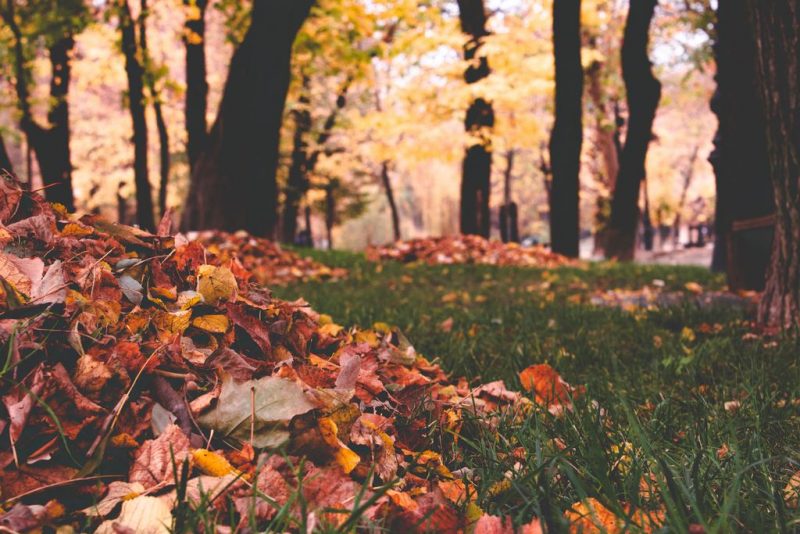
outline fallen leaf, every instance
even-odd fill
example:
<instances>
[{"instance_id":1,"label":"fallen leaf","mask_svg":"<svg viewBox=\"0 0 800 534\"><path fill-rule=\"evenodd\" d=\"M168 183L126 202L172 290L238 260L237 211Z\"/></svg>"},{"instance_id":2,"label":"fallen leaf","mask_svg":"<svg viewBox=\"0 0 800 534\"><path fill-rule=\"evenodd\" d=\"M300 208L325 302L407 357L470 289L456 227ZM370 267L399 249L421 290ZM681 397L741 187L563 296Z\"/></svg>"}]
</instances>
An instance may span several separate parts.
<instances>
[{"instance_id":1,"label":"fallen leaf","mask_svg":"<svg viewBox=\"0 0 800 534\"><path fill-rule=\"evenodd\" d=\"M164 501L156 497L148 496L139 496L130 500L123 502L121 512L118 518L113 520L107 520L100 524L95 533L102 534L136 533L141 534L169 534L172 523L172 514L170 509Z\"/></svg>"},{"instance_id":2,"label":"fallen leaf","mask_svg":"<svg viewBox=\"0 0 800 534\"><path fill-rule=\"evenodd\" d=\"M252 421L253 437L252 445L257 448L274 448L279 446L290 437L286 427L294 416L304 414L315 407L305 396L300 385L293 381L281 378L269 376L237 383L230 375L225 375L217 405L200 416L197 421L203 426L227 436L235 437L243 441L249 441Z\"/></svg>"},{"instance_id":3,"label":"fallen leaf","mask_svg":"<svg viewBox=\"0 0 800 534\"><path fill-rule=\"evenodd\" d=\"M222 302L235 300L237 294L238 288L236 280L230 269L206 264L199 267L197 271L197 292L203 296L205 302L210 305L216 305Z\"/></svg>"},{"instance_id":4,"label":"fallen leaf","mask_svg":"<svg viewBox=\"0 0 800 534\"><path fill-rule=\"evenodd\" d=\"M177 425L170 425L154 440L146 440L135 453L134 462L129 473L129 482L134 483L138 482L147 489L165 483L172 483L175 475L173 465L179 469L182 464L189 456L189 440Z\"/></svg>"}]
</instances>

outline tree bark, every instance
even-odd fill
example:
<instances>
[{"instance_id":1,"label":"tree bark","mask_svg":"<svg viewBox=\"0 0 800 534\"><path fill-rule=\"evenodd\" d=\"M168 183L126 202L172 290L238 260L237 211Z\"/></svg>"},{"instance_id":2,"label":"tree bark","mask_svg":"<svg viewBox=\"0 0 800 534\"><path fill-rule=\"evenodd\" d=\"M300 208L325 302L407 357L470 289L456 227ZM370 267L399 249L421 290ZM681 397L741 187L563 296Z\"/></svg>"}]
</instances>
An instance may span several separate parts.
<instances>
[{"instance_id":1,"label":"tree bark","mask_svg":"<svg viewBox=\"0 0 800 534\"><path fill-rule=\"evenodd\" d=\"M290 112L294 122L293 145L291 157L291 162L288 173L287 184L284 190L285 195L282 213L281 230L281 241L285 243L294 243L297 231L297 221L301 200L309 188L308 164L309 150L307 137L312 127L312 117L309 109L310 105L309 88L310 80L308 76L303 76L301 93L298 99L299 107Z\"/></svg>"},{"instance_id":2,"label":"tree bark","mask_svg":"<svg viewBox=\"0 0 800 534\"><path fill-rule=\"evenodd\" d=\"M694 169L696 161L698 157L699 150L699 146L695 145L690 155L686 168L683 173L683 180L675 217L673 224L673 244L677 247L679 239L680 228L682 221L682 213L685 207L689 188L691 184L694 174Z\"/></svg>"},{"instance_id":3,"label":"tree bark","mask_svg":"<svg viewBox=\"0 0 800 534\"><path fill-rule=\"evenodd\" d=\"M504 243L511 242L519 242L519 236L517 214L517 204L512 202L511 187L513 176L513 170L515 155L515 151L513 148L506 151L506 168L504 174L504 202L500 209L499 218L501 239Z\"/></svg>"},{"instance_id":4,"label":"tree bark","mask_svg":"<svg viewBox=\"0 0 800 534\"><path fill-rule=\"evenodd\" d=\"M205 13L207 5L207 0L184 0L184 5L187 13L184 28L184 42L186 53L186 77L185 120L187 135L187 149L190 171L193 170L198 158L205 148L207 136L207 97L209 88L207 83L205 45Z\"/></svg>"},{"instance_id":5,"label":"tree bark","mask_svg":"<svg viewBox=\"0 0 800 534\"><path fill-rule=\"evenodd\" d=\"M159 216L163 217L167 209L167 198L170 168L170 150L169 135L163 112L161 96L156 85L156 78L147 42L147 19L149 12L147 0L141 0L141 13L139 19L140 41L141 54L144 64L144 72L145 80L153 107L159 141L159 152L160 174L158 201L159 209Z\"/></svg>"},{"instance_id":6,"label":"tree bark","mask_svg":"<svg viewBox=\"0 0 800 534\"><path fill-rule=\"evenodd\" d=\"M759 308L759 320L767 324L785 327L797 326L800 315L800 137L800 55L800 2L793 0L782 2L768 2L748 0L747 5L755 38L756 80L761 99L766 135L767 159L774 193L776 212L773 248L764 291Z\"/></svg>"},{"instance_id":7,"label":"tree bark","mask_svg":"<svg viewBox=\"0 0 800 534\"><path fill-rule=\"evenodd\" d=\"M8 0L0 14L14 37L13 57L16 80L15 85L20 113L20 128L26 136L29 145L35 153L42 179L45 197L48 201L63 204L70 212L75 209L72 185L72 170L70 150L69 109L68 98L71 70L70 57L74 42L72 35L68 34L54 42L48 49L51 68L50 93L51 102L47 117L49 123L47 127L40 125L33 117L30 100L29 83L30 75L25 66L22 34L16 19L14 0Z\"/></svg>"},{"instance_id":8,"label":"tree bark","mask_svg":"<svg viewBox=\"0 0 800 534\"><path fill-rule=\"evenodd\" d=\"M340 111L346 106L346 98L351 79L347 79L338 93L334 107L328 115L316 140L316 149L310 153L307 139L312 127L312 119L309 108L310 100L308 93L309 78L305 77L303 81L303 90L299 98L300 108L292 112L295 124L293 140L292 160L289 170L281 223L281 240L286 243L293 243L297 232L297 222L302 198L306 195L310 187L310 175L314 170L324 150L324 146L331 135Z\"/></svg>"},{"instance_id":9,"label":"tree bark","mask_svg":"<svg viewBox=\"0 0 800 534\"><path fill-rule=\"evenodd\" d=\"M232 59L219 112L208 138L206 148L195 165L183 220L184 229L203 229L214 228L232 231L244 229L258 236L274 237L277 220L277 187L276 176L281 124L290 77L291 50L295 37L313 4L313 0L257 0L253 7L250 27L245 38Z\"/></svg>"},{"instance_id":10,"label":"tree bark","mask_svg":"<svg viewBox=\"0 0 800 534\"><path fill-rule=\"evenodd\" d=\"M469 106L465 119L465 129L473 139L473 144L467 148L462 167L461 201L460 208L460 231L464 234L477 234L488 238L490 233L490 203L492 155L491 146L491 131L494 125L494 111L491 103L483 98L476 98ZM461 29L470 38L464 46L464 58L469 64L464 74L466 83L473 84L487 77L491 73L487 56L477 56L484 37L488 35L486 28L486 14L483 0L458 0Z\"/></svg>"},{"instance_id":11,"label":"tree bark","mask_svg":"<svg viewBox=\"0 0 800 534\"><path fill-rule=\"evenodd\" d=\"M712 270L730 273L741 266L728 264L728 239L733 221L757 218L771 214L776 210L772 187L770 183L766 143L766 129L756 81L755 47L747 6L742 2L720 2L717 9L716 36L714 47L717 88L711 101L711 108L717 116L718 127L714 140L714 149L709 158L714 169L716 181L715 236ZM753 260L763 257L763 252L756 250L743 250L742 259L747 261L757 271L763 271L764 265L756 266ZM754 282L766 277L754 272ZM750 289L764 289L754 284Z\"/></svg>"},{"instance_id":12,"label":"tree bark","mask_svg":"<svg viewBox=\"0 0 800 534\"><path fill-rule=\"evenodd\" d=\"M552 251L571 257L577 257L579 253L579 178L582 137L582 104L583 72L581 63L580 0L558 0L553 3L553 40L555 64L555 122L551 135L549 148L552 171L552 180L550 200L550 225L551 245Z\"/></svg>"},{"instance_id":13,"label":"tree bark","mask_svg":"<svg viewBox=\"0 0 800 534\"><path fill-rule=\"evenodd\" d=\"M134 157L134 180L136 191L136 210L137 222L142 228L153 231L155 227L151 186L148 173L148 135L145 111L144 80L145 75L143 66L140 62L139 46L136 41L136 29L127 0L118 0L118 12L120 29L122 40L122 50L125 57L125 67L128 84L128 105L133 127Z\"/></svg>"},{"instance_id":14,"label":"tree bark","mask_svg":"<svg viewBox=\"0 0 800 534\"><path fill-rule=\"evenodd\" d=\"M657 0L639 0L630 3L624 34L621 56L623 75L626 90L628 107L628 124L625 142L621 155L620 168L614 191L606 252L607 257L625 261L633 260L639 214L638 203L641 183L646 174L645 166L648 147L652 137L652 127L661 94L661 83L654 77L648 54L649 28Z\"/></svg>"},{"instance_id":15,"label":"tree bark","mask_svg":"<svg viewBox=\"0 0 800 534\"><path fill-rule=\"evenodd\" d=\"M394 195L394 193L389 172L390 165L388 160L384 160L381 165L381 178L387 198L387 202L390 209L394 239L395 241L399 241L401 238L399 214Z\"/></svg>"},{"instance_id":16,"label":"tree bark","mask_svg":"<svg viewBox=\"0 0 800 534\"><path fill-rule=\"evenodd\" d=\"M2 136L0 136L0 175L4 172L14 176L13 166L11 161L10 156L7 150Z\"/></svg>"}]
</instances>

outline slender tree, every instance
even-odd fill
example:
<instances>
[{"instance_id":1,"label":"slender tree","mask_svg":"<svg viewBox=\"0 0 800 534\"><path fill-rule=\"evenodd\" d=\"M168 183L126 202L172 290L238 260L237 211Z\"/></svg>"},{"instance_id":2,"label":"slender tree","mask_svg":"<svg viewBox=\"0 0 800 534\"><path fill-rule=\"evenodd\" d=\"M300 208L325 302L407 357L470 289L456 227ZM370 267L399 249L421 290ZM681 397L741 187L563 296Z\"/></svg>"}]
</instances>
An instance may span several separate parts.
<instances>
[{"instance_id":1,"label":"slender tree","mask_svg":"<svg viewBox=\"0 0 800 534\"><path fill-rule=\"evenodd\" d=\"M773 247L764 293L760 302L759 319L765 323L783 326L797 326L800 314L800 144L797 137L800 130L800 20L800 2L796 0L781 2L766 2L758 0L748 0L747 4L750 16L752 32L755 38L756 77L765 124L767 157L774 195L776 212Z\"/></svg>"},{"instance_id":2,"label":"slender tree","mask_svg":"<svg viewBox=\"0 0 800 534\"><path fill-rule=\"evenodd\" d=\"M187 135L187 150L190 168L193 169L200 155L204 149L207 136L207 103L208 87L206 69L205 40L205 14L208 0L184 0L186 14L183 37L186 53L185 65L186 71L185 119Z\"/></svg>"},{"instance_id":3,"label":"slender tree","mask_svg":"<svg viewBox=\"0 0 800 534\"><path fill-rule=\"evenodd\" d=\"M490 231L490 216L489 203L490 199L492 154L491 147L491 131L494 125L494 113L491 101L478 97L470 105L465 116L465 129L473 139L473 143L468 147L463 161L462 174L460 214L460 231L464 234L477 234L488 238ZM487 77L491 73L487 57L479 54L484 39L488 34L486 27L486 14L483 0L458 0L461 29L469 38L464 47L464 58L469 64L463 75L467 84L475 83Z\"/></svg>"},{"instance_id":4,"label":"slender tree","mask_svg":"<svg viewBox=\"0 0 800 534\"><path fill-rule=\"evenodd\" d=\"M657 0L637 0L631 2L626 21L621 55L622 67L628 107L628 121L626 137L620 160L620 167L614 190L606 251L607 257L628 261L633 259L639 215L638 203L640 194L640 185L646 174L645 165L648 147L652 137L652 127L661 94L661 85L652 72L652 66L648 56L649 30Z\"/></svg>"},{"instance_id":5,"label":"slender tree","mask_svg":"<svg viewBox=\"0 0 800 534\"><path fill-rule=\"evenodd\" d=\"M552 180L550 198L550 229L552 251L576 258L579 253L579 176L582 139L582 102L583 72L581 63L580 0L558 0L553 3L553 36L556 90L555 95L555 122L551 135L549 150L552 170Z\"/></svg>"},{"instance_id":6,"label":"slender tree","mask_svg":"<svg viewBox=\"0 0 800 534\"><path fill-rule=\"evenodd\" d=\"M390 172L390 160L384 160L381 164L381 181L385 191L390 212L392 224L393 234L395 241L399 241L401 239L401 235L399 213L395 198L394 191L391 181Z\"/></svg>"},{"instance_id":7,"label":"slender tree","mask_svg":"<svg viewBox=\"0 0 800 534\"><path fill-rule=\"evenodd\" d=\"M314 0L256 0L253 6L250 26L244 40L233 56L219 111L203 152L195 166L184 213L183 227L196 229L215 228L227 230L245 229L256 235L274 237L277 220L277 189L276 174L281 123L289 84L292 44L312 5Z\"/></svg>"},{"instance_id":8,"label":"slender tree","mask_svg":"<svg viewBox=\"0 0 800 534\"><path fill-rule=\"evenodd\" d=\"M159 170L158 197L158 213L161 218L167 211L167 187L169 183L170 158L169 143L169 132L167 128L167 122L164 118L164 111L161 98L161 93L158 88L158 74L147 44L147 21L150 11L146 0L141 0L141 12L139 16L139 45L141 52L144 74L144 80L153 108L153 112L156 118L156 129L158 136Z\"/></svg>"},{"instance_id":9,"label":"slender tree","mask_svg":"<svg viewBox=\"0 0 800 534\"><path fill-rule=\"evenodd\" d=\"M13 167L10 156L7 150L2 136L0 134L0 174L5 173L14 174Z\"/></svg>"},{"instance_id":10,"label":"slender tree","mask_svg":"<svg viewBox=\"0 0 800 534\"><path fill-rule=\"evenodd\" d=\"M148 173L148 134L145 111L145 75L139 46L136 39L136 26L127 0L117 0L118 13L121 36L122 51L125 58L125 67L128 85L128 104L133 126L134 158L134 172L136 191L136 209L137 223L143 228L154 231L155 225L151 186Z\"/></svg>"},{"instance_id":11,"label":"slender tree","mask_svg":"<svg viewBox=\"0 0 800 534\"><path fill-rule=\"evenodd\" d=\"M325 144L331 136L339 114L346 105L347 101L347 92L351 82L350 78L346 79L336 98L334 106L326 118L316 138L316 147L312 152L309 148L308 136L311 132L312 126L312 119L310 109L310 77L304 76L297 108L290 112L294 120L293 148L283 206L281 228L281 240L286 243L292 243L297 233L297 221L301 200L307 194L311 183L310 176L326 149Z\"/></svg>"},{"instance_id":12,"label":"slender tree","mask_svg":"<svg viewBox=\"0 0 800 534\"><path fill-rule=\"evenodd\" d=\"M518 215L517 203L512 201L511 187L513 176L513 172L516 150L510 147L506 153L506 167L504 173L504 202L500 209L500 226L501 240L504 242L519 242Z\"/></svg>"},{"instance_id":13,"label":"slender tree","mask_svg":"<svg viewBox=\"0 0 800 534\"><path fill-rule=\"evenodd\" d=\"M160 177L158 198L159 216L163 217L167 209L167 196L170 168L170 146L169 135L163 111L162 98L157 86L158 75L148 47L147 36L147 19L149 15L149 9L147 0L141 0L141 11L139 19L139 41L143 66L145 83L147 87L154 112L159 142L159 160Z\"/></svg>"},{"instance_id":14,"label":"slender tree","mask_svg":"<svg viewBox=\"0 0 800 534\"><path fill-rule=\"evenodd\" d=\"M12 55L14 63L15 85L20 113L20 126L35 154L45 188L44 193L48 201L60 203L70 210L75 209L72 185L72 167L70 153L69 106L68 99L71 70L71 54L74 44L73 33L79 29L72 22L80 19L79 12L67 12L63 13L64 21L53 35L45 36L51 69L50 88L50 107L47 115L48 125L41 125L33 116L29 86L31 76L27 67L23 43L24 39L17 18L15 0L4 0L0 15L14 37Z\"/></svg>"}]
</instances>

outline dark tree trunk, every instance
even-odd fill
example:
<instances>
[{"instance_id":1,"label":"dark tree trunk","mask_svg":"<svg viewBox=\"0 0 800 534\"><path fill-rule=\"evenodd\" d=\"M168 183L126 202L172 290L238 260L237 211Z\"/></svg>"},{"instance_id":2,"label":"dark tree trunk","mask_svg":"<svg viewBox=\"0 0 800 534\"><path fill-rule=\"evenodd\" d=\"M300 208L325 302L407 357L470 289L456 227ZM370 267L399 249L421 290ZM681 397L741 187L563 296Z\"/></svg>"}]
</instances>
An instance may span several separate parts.
<instances>
[{"instance_id":1,"label":"dark tree trunk","mask_svg":"<svg viewBox=\"0 0 800 534\"><path fill-rule=\"evenodd\" d=\"M139 20L140 40L141 55L144 62L144 69L145 79L152 103L155 116L159 142L159 150L160 176L158 200L159 214L162 218L167 209L167 197L170 168L170 155L169 136L163 112L161 96L156 86L156 78L153 70L154 68L147 43L147 19L149 12L147 0L141 0L141 12Z\"/></svg>"},{"instance_id":2,"label":"dark tree trunk","mask_svg":"<svg viewBox=\"0 0 800 534\"><path fill-rule=\"evenodd\" d=\"M245 38L232 59L220 109L207 141L206 149L196 163L184 214L183 225L185 229L201 229L216 228L224 230L244 229L258 236L274 237L277 220L277 189L276 174L281 124L290 77L291 50L295 37L313 4L313 0L259 0L254 3L250 27Z\"/></svg>"},{"instance_id":3,"label":"dark tree trunk","mask_svg":"<svg viewBox=\"0 0 800 534\"><path fill-rule=\"evenodd\" d=\"M70 212L75 210L72 186L70 147L69 112L68 95L71 71L70 58L74 40L70 34L58 40L49 47L49 58L51 65L50 95L51 103L48 115L49 127L43 127L35 121L32 114L28 84L30 75L26 68L22 42L23 37L16 19L14 1L8 1L0 13L14 37L14 47L13 52L16 81L15 85L21 117L20 126L35 154L42 178L45 197L48 201L63 204Z\"/></svg>"},{"instance_id":4,"label":"dark tree trunk","mask_svg":"<svg viewBox=\"0 0 800 534\"><path fill-rule=\"evenodd\" d=\"M800 74L800 2L793 0L782 2L766 2L759 0L748 0L748 5L755 42L756 76L766 128L767 157L774 194L776 211L774 241L765 290L760 303L759 318L764 323L786 327L797 326L800 315Z\"/></svg>"},{"instance_id":5,"label":"dark tree trunk","mask_svg":"<svg viewBox=\"0 0 800 534\"><path fill-rule=\"evenodd\" d=\"M639 0L630 3L624 34L621 57L623 74L628 104L628 123L625 144L622 150L619 174L617 178L612 203L611 217L605 256L628 262L633 259L639 215L638 203L641 182L646 176L645 164L648 147L652 137L652 127L661 94L661 85L652 72L648 52L649 30L657 0Z\"/></svg>"},{"instance_id":6,"label":"dark tree trunk","mask_svg":"<svg viewBox=\"0 0 800 534\"><path fill-rule=\"evenodd\" d=\"M281 221L282 233L282 241L288 243L293 242L297 231L297 219L302 198L307 194L310 186L310 175L314 170L321 156L325 150L324 146L330 137L340 111L346 106L349 87L352 79L347 78L338 95L334 107L328 115L316 140L317 149L309 154L306 137L311 132L312 120L309 109L310 101L308 94L308 78L303 79L303 91L299 99L301 108L293 112L295 127L293 143L292 162L290 166Z\"/></svg>"},{"instance_id":7,"label":"dark tree trunk","mask_svg":"<svg viewBox=\"0 0 800 534\"><path fill-rule=\"evenodd\" d=\"M758 218L774 213L775 205L769 175L766 142L766 129L756 79L755 48L747 7L744 2L720 2L717 9L716 41L714 46L717 88L710 105L718 120L718 127L714 141L714 149L708 160L713 164L716 180L715 237L712 269L721 272L726 271L731 275L741 266L728 264L728 244L733 221ZM765 256L761 250L745 246L750 250L742 250L742 258L752 264L753 260ZM763 289L765 264L754 269L762 273L754 273L752 289Z\"/></svg>"},{"instance_id":8,"label":"dark tree trunk","mask_svg":"<svg viewBox=\"0 0 800 534\"><path fill-rule=\"evenodd\" d=\"M583 74L581 62L580 9L581 0L558 0L553 3L553 36L556 90L555 95L555 121L550 140L550 157L552 172L552 182L550 200L550 223L551 247L553 251L570 257L577 257L579 253L579 178L582 137L582 98Z\"/></svg>"},{"instance_id":9,"label":"dark tree trunk","mask_svg":"<svg viewBox=\"0 0 800 534\"><path fill-rule=\"evenodd\" d=\"M207 0L184 0L184 6L187 6L187 16L184 28L184 41L186 52L186 78L185 119L187 135L187 150L190 170L193 170L198 158L205 148L207 136L207 123L206 119L208 87L206 71L205 42L205 13L207 5Z\"/></svg>"},{"instance_id":10,"label":"dark tree trunk","mask_svg":"<svg viewBox=\"0 0 800 534\"><path fill-rule=\"evenodd\" d=\"M13 167L10 157L9 153L8 153L2 136L0 136L0 175L4 172L12 175L14 174Z\"/></svg>"},{"instance_id":11,"label":"dark tree trunk","mask_svg":"<svg viewBox=\"0 0 800 534\"><path fill-rule=\"evenodd\" d=\"M491 149L491 131L494 125L494 113L492 103L482 98L476 98L468 108L465 119L465 129L473 139L473 144L467 148L463 162L462 175L460 215L460 231L464 234L477 234L488 238L491 226L489 206L490 202L492 154ZM461 29L470 38L464 46L464 58L469 64L464 74L466 83L473 84L485 78L491 73L487 57L478 55L484 37L488 35L486 28L486 15L483 0L458 0Z\"/></svg>"},{"instance_id":12,"label":"dark tree trunk","mask_svg":"<svg viewBox=\"0 0 800 534\"><path fill-rule=\"evenodd\" d=\"M310 79L304 75L302 82L302 90L298 102L298 108L290 111L294 122L293 145L287 183L284 192L285 196L282 213L281 232L281 241L285 243L294 243L297 231L297 221L301 200L308 190L309 186L309 153L307 137L312 127L309 92Z\"/></svg>"},{"instance_id":13,"label":"dark tree trunk","mask_svg":"<svg viewBox=\"0 0 800 534\"><path fill-rule=\"evenodd\" d=\"M504 175L504 202L500 209L499 219L501 239L504 243L511 242L519 242L519 237L517 213L517 204L512 201L511 188L511 184L513 177L513 169L515 153L515 149L509 149L506 153L506 167Z\"/></svg>"},{"instance_id":14,"label":"dark tree trunk","mask_svg":"<svg viewBox=\"0 0 800 534\"><path fill-rule=\"evenodd\" d=\"M133 126L134 158L134 171L136 194L136 210L137 222L141 227L151 231L155 229L155 225L151 187L148 174L148 135L145 111L144 80L145 75L143 66L140 62L139 48L136 41L136 29L127 0L118 0L119 11L119 22L122 39L122 50L125 57L125 66L128 84L128 104Z\"/></svg>"},{"instance_id":15,"label":"dark tree trunk","mask_svg":"<svg viewBox=\"0 0 800 534\"><path fill-rule=\"evenodd\" d=\"M401 237L399 215L395 199L389 171L389 161L384 160L381 165L381 177L390 210L394 239L395 241L399 241Z\"/></svg>"}]
</instances>

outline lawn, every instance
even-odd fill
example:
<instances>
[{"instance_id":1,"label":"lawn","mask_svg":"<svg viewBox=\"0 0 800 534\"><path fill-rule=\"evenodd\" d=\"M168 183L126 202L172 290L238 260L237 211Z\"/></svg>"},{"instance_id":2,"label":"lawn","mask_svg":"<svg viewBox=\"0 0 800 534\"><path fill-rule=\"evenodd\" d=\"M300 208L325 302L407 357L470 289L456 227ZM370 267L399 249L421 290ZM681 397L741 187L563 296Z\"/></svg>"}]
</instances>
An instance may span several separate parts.
<instances>
[{"instance_id":1,"label":"lawn","mask_svg":"<svg viewBox=\"0 0 800 534\"><path fill-rule=\"evenodd\" d=\"M593 497L620 515L628 512L626 506L665 514L669 531L784 531L799 528L796 498L785 494L786 483L798 468L800 427L798 341L789 337L770 338L753 332L746 307L726 304L697 305L698 283L705 292L721 289L725 281L701 268L598 264L585 269L566 268L546 270L483 266L438 266L367 263L360 255L342 252L313 252L315 259L351 270L348 279L335 282L310 281L273 289L279 298L303 298L340 324L368 326L379 321L399 326L421 354L438 361L455 377L464 376L474 383L502 379L510 389L520 389L518 372L532 363L549 363L573 386L584 385L587 393L576 401L574 411L558 417L537 409L525 416L501 416L489 427L466 420L456 429L440 428L431 446L477 485L477 504L487 512L511 516L518 525L538 516L554 530L562 526L563 513L577 501ZM683 294L682 303L637 308L600 305L601 300L645 287Z\"/></svg>"}]
</instances>

